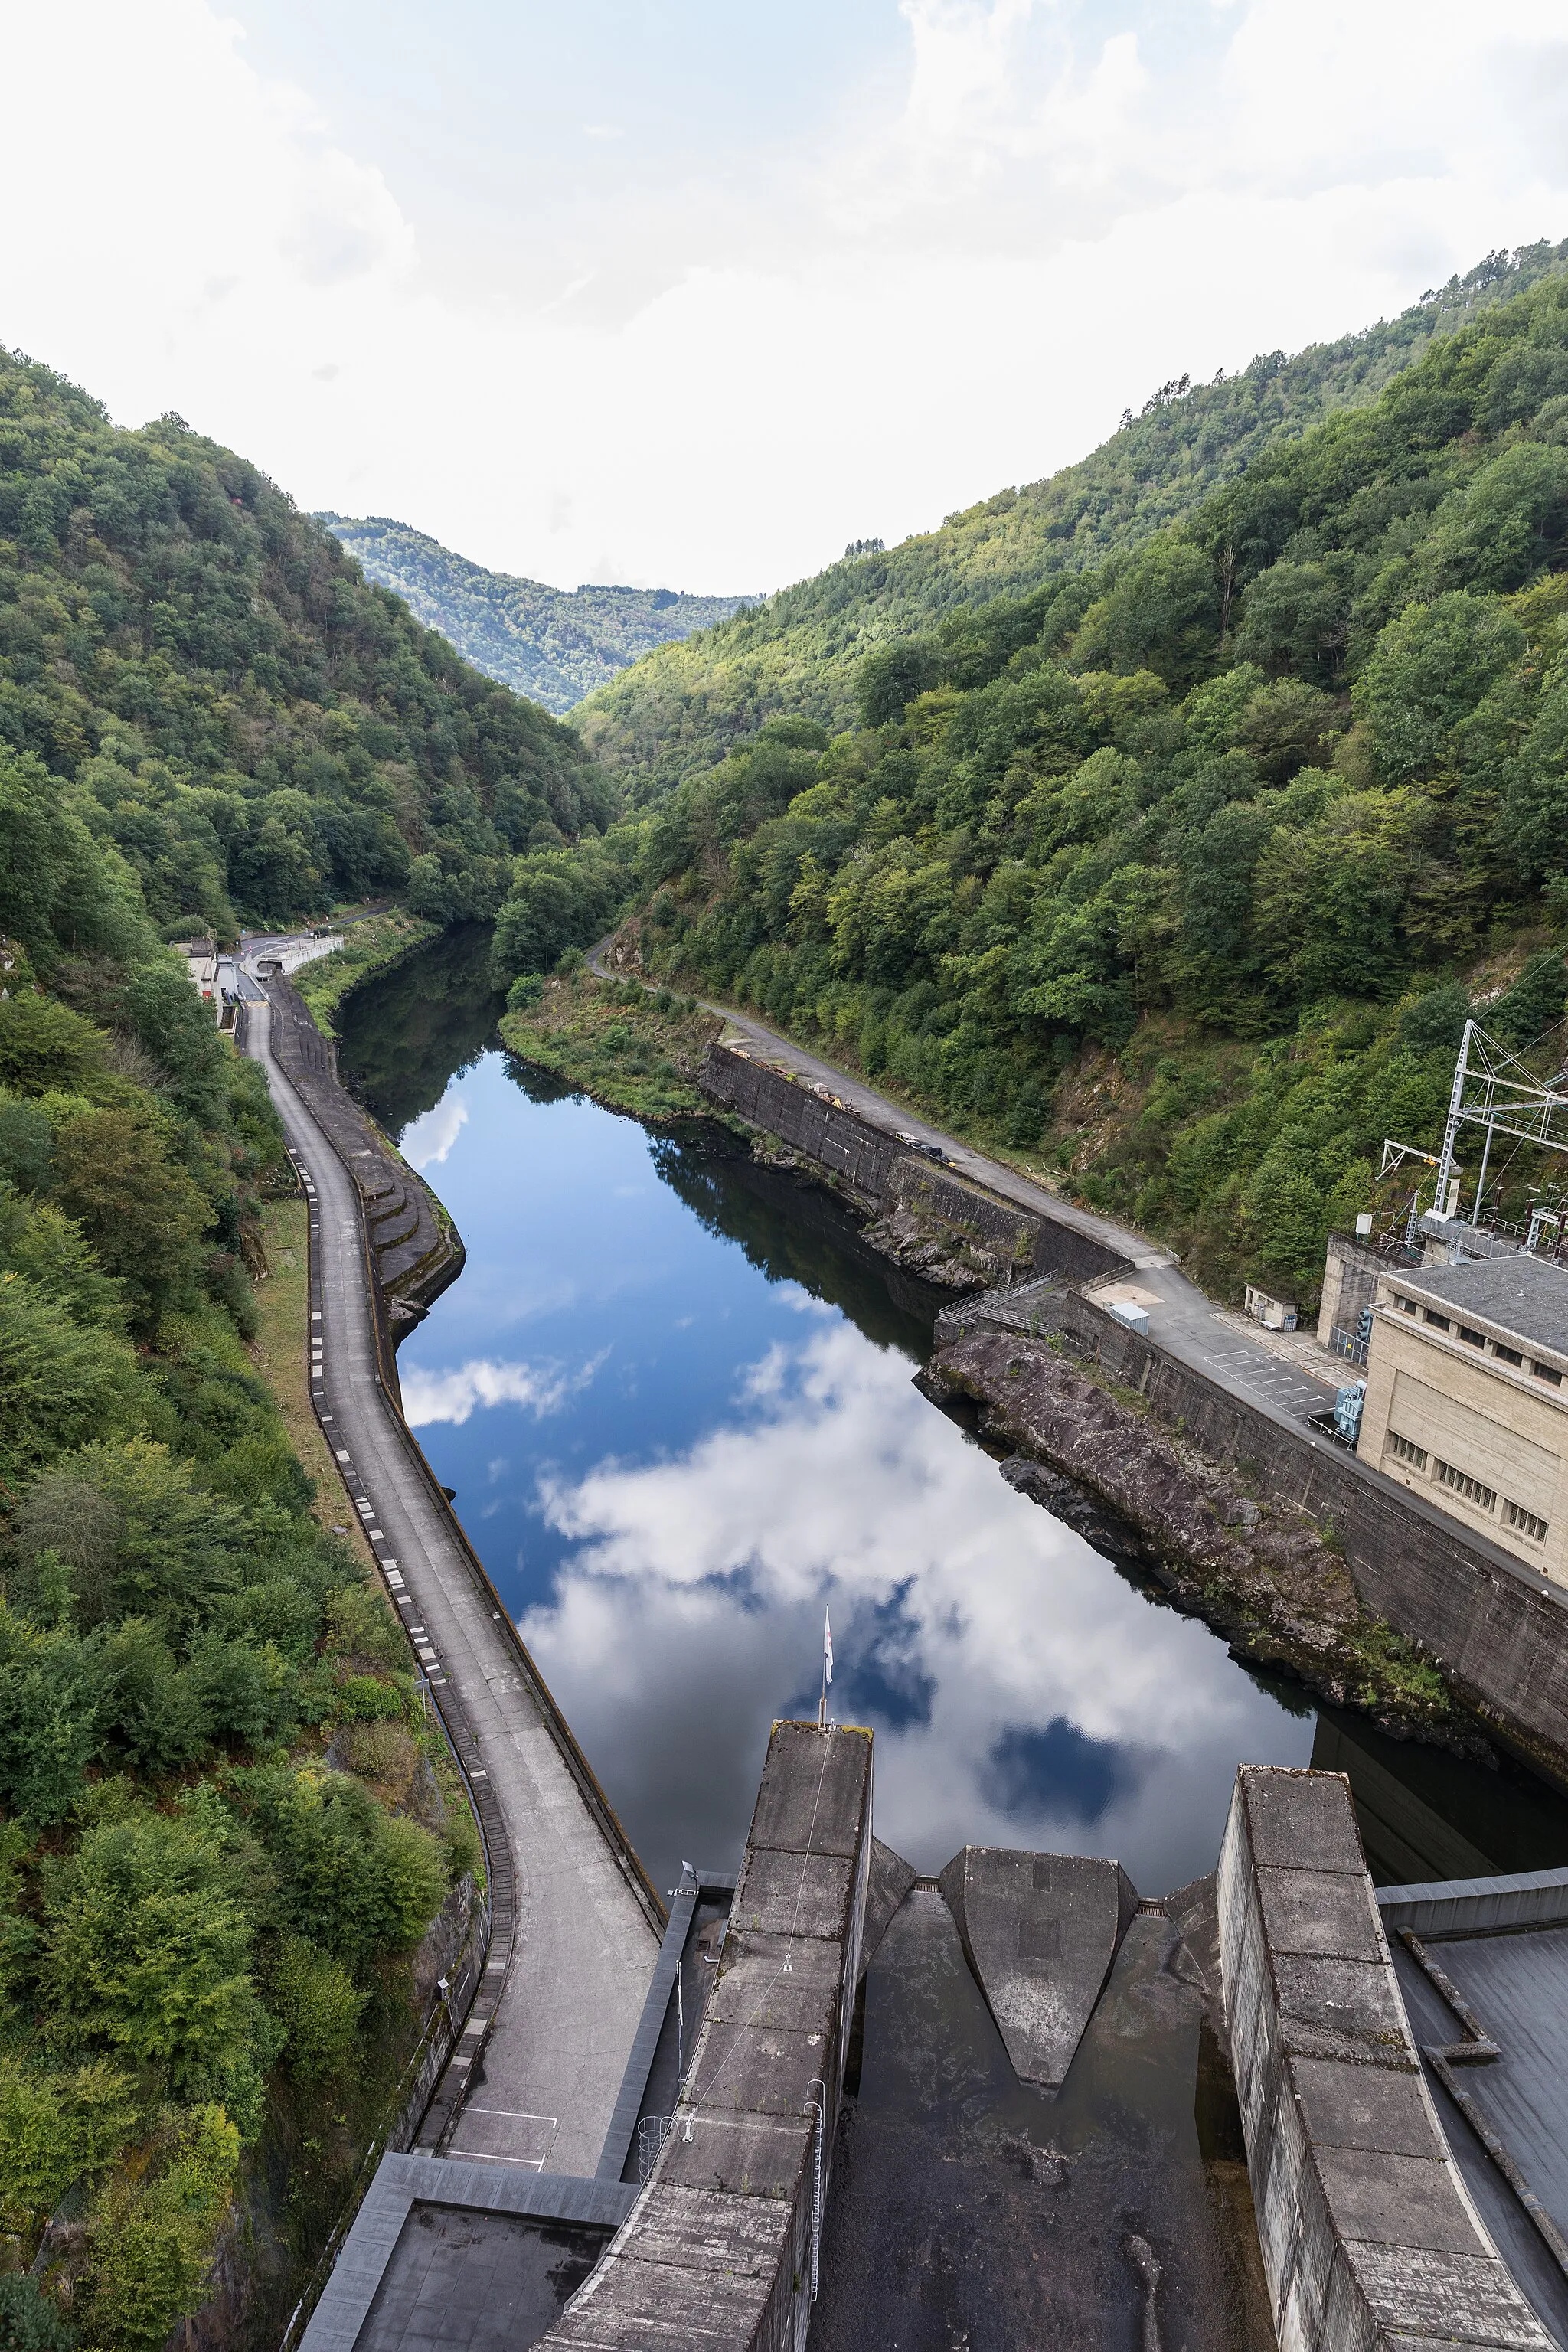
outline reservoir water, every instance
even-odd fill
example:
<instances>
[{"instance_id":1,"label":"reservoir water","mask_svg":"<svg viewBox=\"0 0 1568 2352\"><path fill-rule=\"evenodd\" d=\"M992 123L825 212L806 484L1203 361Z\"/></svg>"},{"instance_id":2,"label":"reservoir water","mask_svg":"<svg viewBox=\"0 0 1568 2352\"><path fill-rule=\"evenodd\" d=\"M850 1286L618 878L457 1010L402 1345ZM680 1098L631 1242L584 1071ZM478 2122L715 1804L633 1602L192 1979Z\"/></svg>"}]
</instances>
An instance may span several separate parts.
<instances>
[{"instance_id":1,"label":"reservoir water","mask_svg":"<svg viewBox=\"0 0 1568 2352\"><path fill-rule=\"evenodd\" d=\"M925 1873L968 1842L1118 1856L1144 1893L1163 1893L1213 1867L1237 1762L1316 1763L1350 1771L1373 1871L1384 1880L1451 1876L1568 1864L1568 1806L1528 1776L1394 1740L1235 1662L1222 1641L1002 1480L995 1463L911 1386L942 1297L865 1249L851 1214L826 1192L759 1165L720 1127L655 1132L570 1093L500 1049L481 934L453 934L354 994L342 1013L342 1072L449 1208L468 1250L465 1272L399 1351L407 1417L658 1885L671 1886L681 1861L731 1869L744 1840L771 1720L816 1711L826 1610L836 1650L831 1711L875 1728L877 1832Z\"/></svg>"}]
</instances>

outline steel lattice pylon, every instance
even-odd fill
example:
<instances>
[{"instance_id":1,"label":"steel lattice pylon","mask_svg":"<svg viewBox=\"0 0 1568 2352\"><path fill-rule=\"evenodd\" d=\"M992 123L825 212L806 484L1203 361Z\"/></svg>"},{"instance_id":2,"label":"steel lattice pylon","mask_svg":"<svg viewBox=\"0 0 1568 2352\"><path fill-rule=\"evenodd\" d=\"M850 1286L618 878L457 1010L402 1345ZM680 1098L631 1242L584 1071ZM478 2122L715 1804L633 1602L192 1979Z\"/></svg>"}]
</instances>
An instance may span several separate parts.
<instances>
[{"instance_id":1,"label":"steel lattice pylon","mask_svg":"<svg viewBox=\"0 0 1568 2352\"><path fill-rule=\"evenodd\" d=\"M1568 1069L1544 1083L1521 1058L1471 1019L1467 1021L1460 1045L1434 1193L1440 1204L1455 1171L1456 1150L1460 1129L1468 1124L1482 1128L1485 1136L1472 1216L1478 1215L1484 1197L1492 1138L1498 1134L1568 1155Z\"/></svg>"}]
</instances>

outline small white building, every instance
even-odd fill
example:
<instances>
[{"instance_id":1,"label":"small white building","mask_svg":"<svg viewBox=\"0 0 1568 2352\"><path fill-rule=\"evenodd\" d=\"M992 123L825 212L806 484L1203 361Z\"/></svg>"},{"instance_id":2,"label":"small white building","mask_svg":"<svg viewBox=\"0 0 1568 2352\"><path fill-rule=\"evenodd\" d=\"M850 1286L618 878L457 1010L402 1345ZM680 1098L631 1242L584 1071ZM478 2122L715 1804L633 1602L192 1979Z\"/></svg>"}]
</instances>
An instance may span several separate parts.
<instances>
[{"instance_id":1,"label":"small white building","mask_svg":"<svg viewBox=\"0 0 1568 2352\"><path fill-rule=\"evenodd\" d=\"M1290 1331L1297 1328L1297 1311L1295 1304L1279 1299L1249 1284L1245 1293L1245 1311L1251 1318L1270 1329Z\"/></svg>"}]
</instances>

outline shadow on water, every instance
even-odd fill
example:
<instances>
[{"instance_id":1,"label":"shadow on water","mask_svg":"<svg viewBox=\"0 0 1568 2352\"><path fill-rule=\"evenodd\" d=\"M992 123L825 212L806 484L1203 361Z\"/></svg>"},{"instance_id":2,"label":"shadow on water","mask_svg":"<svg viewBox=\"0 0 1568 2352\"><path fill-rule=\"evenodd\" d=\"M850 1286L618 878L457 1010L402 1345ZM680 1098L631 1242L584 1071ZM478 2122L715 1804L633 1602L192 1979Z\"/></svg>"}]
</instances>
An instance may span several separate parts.
<instances>
[{"instance_id":1,"label":"shadow on water","mask_svg":"<svg viewBox=\"0 0 1568 2352\"><path fill-rule=\"evenodd\" d=\"M1384 1883L1568 1865L1568 1802L1530 1774L1507 1763L1494 1771L1422 1745L1394 1741L1355 1715L1315 1707L1302 1686L1247 1668L1247 1679L1288 1716L1317 1717L1312 1762L1349 1773L1373 1873ZM918 1365L928 1357L942 1294L890 1265L864 1244L855 1213L832 1192L753 1160L740 1139L721 1124L695 1121L648 1134L649 1160L660 1182L709 1235L735 1246L770 1286L792 1286L840 1314L871 1343ZM341 1014L340 1066L345 1080L395 1135L439 1104L449 1087L494 1045L501 1003L489 982L489 929L476 926L446 935L351 995ZM1057 1494L1047 1507L1158 1609L1164 1605L1131 1538L1083 1497ZM507 1201L517 1173L500 1137L486 1141L481 1122L491 1114L470 1085L475 1102L468 1148L486 1168L487 1199ZM545 1073L506 1055L505 1076L531 1104L569 1101L573 1091ZM601 1452L636 1450L648 1406L626 1394L616 1423L593 1437ZM459 1290L477 1303L508 1277L486 1260L483 1230ZM548 1225L538 1235L543 1249L567 1256L579 1244L575 1233ZM455 1426L451 1434L426 1437L439 1452L463 1435ZM635 1344L623 1321L616 1326L617 1348ZM850 1705L872 1705L849 1684L845 1694ZM688 1441L672 1433L658 1439L664 1450ZM537 1548L537 1520L518 1520ZM474 1344L490 1344L478 1316ZM478 1463L452 1477L472 1484ZM1028 1763L1006 1750L998 1765ZM1028 1736L1048 1740L1056 1723Z\"/></svg>"},{"instance_id":2,"label":"shadow on water","mask_svg":"<svg viewBox=\"0 0 1568 2352\"><path fill-rule=\"evenodd\" d=\"M490 927L470 924L445 933L388 971L353 991L339 1012L339 1067L343 1082L393 1136L437 1103L449 1084L488 1047L498 1044L497 1026L505 999L493 989L489 977Z\"/></svg>"},{"instance_id":3,"label":"shadow on water","mask_svg":"<svg viewBox=\"0 0 1568 2352\"><path fill-rule=\"evenodd\" d=\"M951 1296L895 1266L863 1242L860 1218L832 1192L793 1174L757 1163L741 1140L718 1125L696 1123L655 1144L652 1160L659 1176L712 1234L738 1244L748 1260L771 1282L794 1282L814 1297L838 1307L875 1345L892 1347L919 1364L931 1353L936 1316Z\"/></svg>"},{"instance_id":4,"label":"shadow on water","mask_svg":"<svg viewBox=\"0 0 1568 2352\"><path fill-rule=\"evenodd\" d=\"M1363 1717L1326 1706L1319 1711L1311 1759L1314 1769L1344 1772L1350 1780L1369 1868L1380 1885L1501 1874L1568 1866L1568 1803L1547 1785L1507 1759L1492 1772L1434 1747L1394 1740Z\"/></svg>"},{"instance_id":5,"label":"shadow on water","mask_svg":"<svg viewBox=\"0 0 1568 2352\"><path fill-rule=\"evenodd\" d=\"M710 1234L740 1245L746 1259L771 1283L790 1282L843 1312L873 1344L895 1348L917 1364L932 1351L935 1318L951 1295L905 1272L868 1247L862 1238L861 1218L838 1195L819 1183L754 1160L743 1140L719 1121L696 1118L649 1131L650 1159L657 1173ZM530 1100L543 1104L571 1099L574 1090L552 1074L508 1054L507 1074Z\"/></svg>"}]
</instances>

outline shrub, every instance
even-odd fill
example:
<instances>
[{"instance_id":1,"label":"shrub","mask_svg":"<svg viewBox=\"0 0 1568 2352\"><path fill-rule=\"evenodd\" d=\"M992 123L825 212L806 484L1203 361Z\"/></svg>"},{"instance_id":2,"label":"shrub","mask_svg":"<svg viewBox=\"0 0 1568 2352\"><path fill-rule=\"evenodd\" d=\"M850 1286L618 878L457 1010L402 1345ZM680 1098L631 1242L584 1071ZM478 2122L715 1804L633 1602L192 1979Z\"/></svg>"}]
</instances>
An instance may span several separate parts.
<instances>
[{"instance_id":1,"label":"shrub","mask_svg":"<svg viewBox=\"0 0 1568 2352\"><path fill-rule=\"evenodd\" d=\"M353 2056L359 2020L368 1996L356 1989L343 1963L296 1937L281 1938L268 1972L269 2002L287 2033L286 2062L296 2083L303 2088L340 2073Z\"/></svg>"},{"instance_id":2,"label":"shrub","mask_svg":"<svg viewBox=\"0 0 1568 2352\"><path fill-rule=\"evenodd\" d=\"M198 2306L208 2277L214 2245L230 2204L239 2154L239 2133L220 2105L210 2104L166 2118L152 2166L138 2178L117 2176L105 2185L88 2223L91 2279L87 2318L88 2341L110 2352L159 2352L175 2321Z\"/></svg>"}]
</instances>

